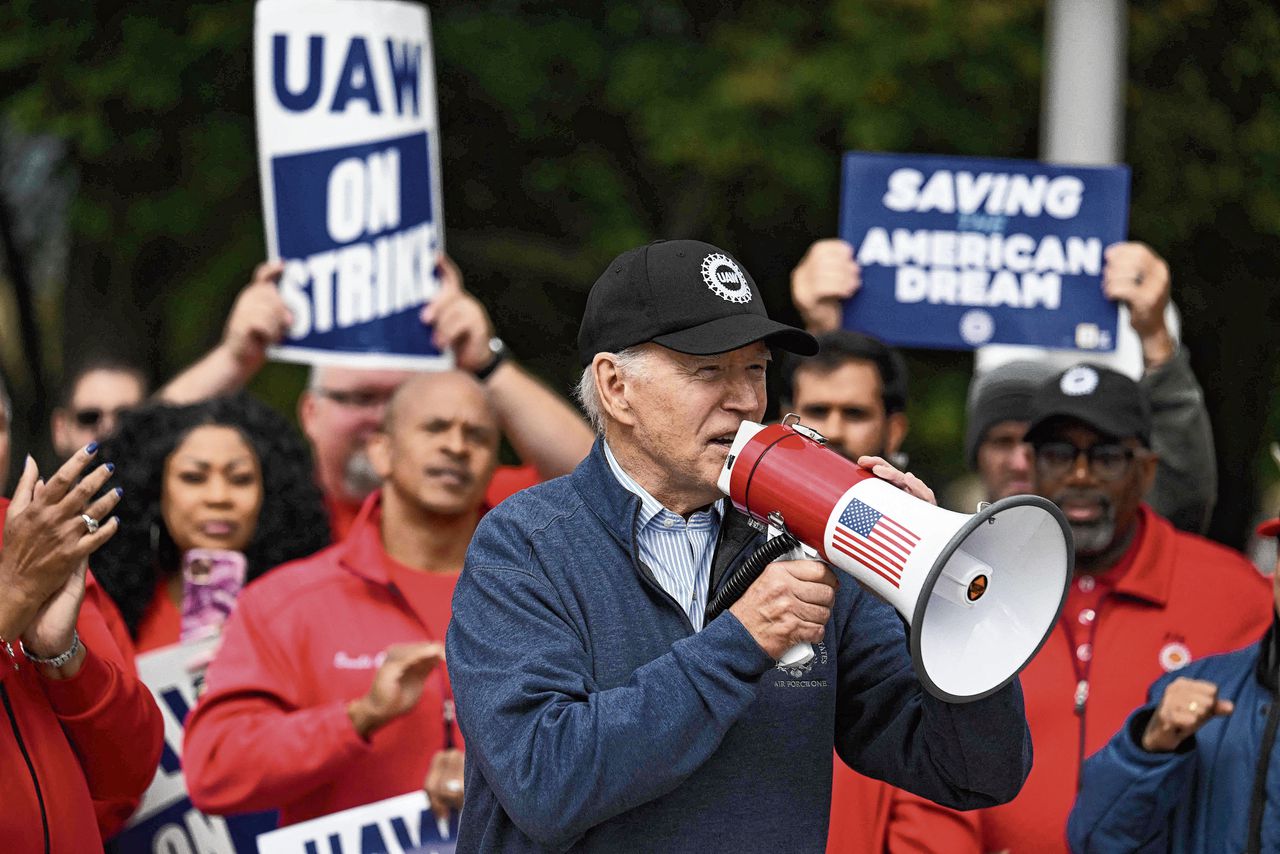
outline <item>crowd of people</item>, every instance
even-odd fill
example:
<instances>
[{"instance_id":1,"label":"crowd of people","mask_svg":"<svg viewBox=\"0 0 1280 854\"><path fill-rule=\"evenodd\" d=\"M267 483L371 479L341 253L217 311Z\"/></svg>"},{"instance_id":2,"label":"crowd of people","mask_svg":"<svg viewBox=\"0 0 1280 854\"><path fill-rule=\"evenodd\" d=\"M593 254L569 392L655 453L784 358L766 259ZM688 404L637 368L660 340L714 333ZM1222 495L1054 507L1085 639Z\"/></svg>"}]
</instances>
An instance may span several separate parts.
<instances>
[{"instance_id":1,"label":"crowd of people","mask_svg":"<svg viewBox=\"0 0 1280 854\"><path fill-rule=\"evenodd\" d=\"M697 241L672 239L617 256L592 287L578 337L582 371L576 406L523 369L450 259L440 258L441 294L422 311L423 333L454 354L454 369L427 373L330 365L313 367L293 424L244 390L292 321L276 287L283 266L264 262L239 294L214 349L154 392L140 368L96 355L69 376L49 426L61 465L46 480L28 455L5 509L0 565L1 796L0 835L8 851L99 851L124 827L161 760L163 718L136 671L135 656L192 641L192 591L216 564L234 577L199 701L186 720L181 765L192 803L212 816L274 810L285 826L423 788L438 817L459 819L458 850L964 852L1280 850L1280 777L1267 774L1276 754L1279 588L1238 553L1203 538L1217 491L1212 431L1187 351L1168 330L1169 268L1148 246L1120 243L1105 253L1103 293L1125 304L1144 359L1138 380L1104 365L1010 361L972 379L961 454L989 500L1035 493L1060 508L1075 543L1070 591L1051 636L1016 681L975 703L944 703L916 680L902 621L888 604L818 560L775 560L727 611L707 621L706 602L765 539L715 486L738 424L765 416L765 376L776 356L783 380L782 408L825 437L830 448L920 500L936 503L932 490L907 470L911 401L904 357L874 337L841 329L841 304L859 296L859 269L847 242L818 240L794 269L789 287L803 330L768 318L759 286L729 252ZM795 642L816 644L816 659L799 680L778 662ZM0 474L8 468L11 401L0 387ZM725 274L714 288L703 270L711 258ZM498 464L504 439L521 463ZM1280 537L1280 519L1261 526L1259 536Z\"/></svg>"}]
</instances>

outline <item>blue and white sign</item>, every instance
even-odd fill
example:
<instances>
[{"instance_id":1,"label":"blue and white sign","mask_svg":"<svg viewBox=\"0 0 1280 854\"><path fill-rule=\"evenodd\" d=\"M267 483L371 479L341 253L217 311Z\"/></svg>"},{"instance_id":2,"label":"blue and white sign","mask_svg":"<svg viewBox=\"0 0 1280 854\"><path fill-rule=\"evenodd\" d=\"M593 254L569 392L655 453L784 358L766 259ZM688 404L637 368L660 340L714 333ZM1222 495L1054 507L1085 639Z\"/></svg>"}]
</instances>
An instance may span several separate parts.
<instances>
[{"instance_id":1,"label":"blue and white sign","mask_svg":"<svg viewBox=\"0 0 1280 854\"><path fill-rule=\"evenodd\" d=\"M456 846L457 816L449 824L435 818L424 791L413 792L290 826L263 835L259 840L258 854L454 854Z\"/></svg>"},{"instance_id":2,"label":"blue and white sign","mask_svg":"<svg viewBox=\"0 0 1280 854\"><path fill-rule=\"evenodd\" d=\"M435 261L443 248L438 125L429 20L425 6L393 0L258 0L255 13L255 89L259 151L268 255L286 261L279 287L294 323L272 357L285 361L387 368L439 368L452 366L451 357L432 346L430 331L419 322L420 309L440 290Z\"/></svg>"},{"instance_id":3,"label":"blue and white sign","mask_svg":"<svg viewBox=\"0 0 1280 854\"><path fill-rule=\"evenodd\" d=\"M839 236L853 244L863 286L844 308L844 327L872 334L894 345L943 349L972 349L992 342L1107 352L1115 346L1118 308L1101 294L1103 252L1108 245L1126 239L1130 175L1127 167L1065 167L1031 161L850 152L844 155Z\"/></svg>"},{"instance_id":4,"label":"blue and white sign","mask_svg":"<svg viewBox=\"0 0 1280 854\"><path fill-rule=\"evenodd\" d=\"M110 854L183 854L255 854L257 835L275 828L277 821L275 812L244 814L226 818L206 815L195 808L189 800L180 762L185 718L196 702L202 670L192 668L192 663L205 664L219 639L212 638L193 644L168 647L138 656L137 665L139 676L152 692L162 713L164 725L164 745L158 770L137 811L124 829L105 846Z\"/></svg>"}]
</instances>

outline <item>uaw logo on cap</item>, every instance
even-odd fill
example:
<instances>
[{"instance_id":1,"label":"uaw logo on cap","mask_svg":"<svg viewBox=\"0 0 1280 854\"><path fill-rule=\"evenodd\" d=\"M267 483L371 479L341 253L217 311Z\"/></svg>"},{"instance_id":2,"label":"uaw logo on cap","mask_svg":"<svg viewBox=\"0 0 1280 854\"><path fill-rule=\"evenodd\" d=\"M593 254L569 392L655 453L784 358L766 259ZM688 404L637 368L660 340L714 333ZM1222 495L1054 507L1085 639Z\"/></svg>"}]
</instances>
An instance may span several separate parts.
<instances>
[{"instance_id":1,"label":"uaw logo on cap","mask_svg":"<svg viewBox=\"0 0 1280 854\"><path fill-rule=\"evenodd\" d=\"M1086 365L1078 365L1065 372L1060 381L1060 388L1063 393L1069 396L1084 396L1093 393L1099 384L1099 376L1095 369Z\"/></svg>"},{"instance_id":2,"label":"uaw logo on cap","mask_svg":"<svg viewBox=\"0 0 1280 854\"><path fill-rule=\"evenodd\" d=\"M704 258L701 268L702 277L712 291L724 300L736 303L745 304L752 299L751 289L744 274L735 262L724 254L714 253Z\"/></svg>"}]
</instances>

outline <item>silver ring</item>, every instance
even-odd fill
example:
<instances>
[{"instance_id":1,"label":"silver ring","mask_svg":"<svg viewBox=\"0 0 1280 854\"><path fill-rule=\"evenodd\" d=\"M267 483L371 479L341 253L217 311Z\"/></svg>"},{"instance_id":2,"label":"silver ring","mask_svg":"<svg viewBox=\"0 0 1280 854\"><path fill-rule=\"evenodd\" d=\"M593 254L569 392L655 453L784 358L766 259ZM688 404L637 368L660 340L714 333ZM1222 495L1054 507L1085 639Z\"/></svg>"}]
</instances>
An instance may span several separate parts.
<instances>
[{"instance_id":1,"label":"silver ring","mask_svg":"<svg viewBox=\"0 0 1280 854\"><path fill-rule=\"evenodd\" d=\"M444 788L451 793L457 793L463 791L463 784L461 780L453 779L446 782Z\"/></svg>"},{"instance_id":2,"label":"silver ring","mask_svg":"<svg viewBox=\"0 0 1280 854\"><path fill-rule=\"evenodd\" d=\"M95 534L99 529L100 525L99 521L86 514L82 514L82 518L86 525L89 534Z\"/></svg>"}]
</instances>

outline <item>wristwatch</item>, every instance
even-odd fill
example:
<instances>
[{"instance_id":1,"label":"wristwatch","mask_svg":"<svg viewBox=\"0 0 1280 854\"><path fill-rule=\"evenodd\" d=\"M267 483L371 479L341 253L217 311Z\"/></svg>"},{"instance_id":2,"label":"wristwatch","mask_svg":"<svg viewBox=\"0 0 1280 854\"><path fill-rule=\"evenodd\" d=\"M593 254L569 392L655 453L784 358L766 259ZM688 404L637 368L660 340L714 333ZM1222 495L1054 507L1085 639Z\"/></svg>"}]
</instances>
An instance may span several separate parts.
<instances>
[{"instance_id":1,"label":"wristwatch","mask_svg":"<svg viewBox=\"0 0 1280 854\"><path fill-rule=\"evenodd\" d=\"M489 339L488 345L491 357L487 364L474 372L474 376L481 382L485 382L509 356L510 352L504 341L496 336Z\"/></svg>"}]
</instances>

